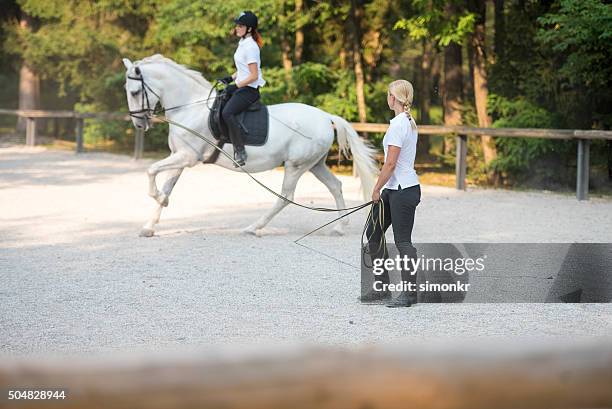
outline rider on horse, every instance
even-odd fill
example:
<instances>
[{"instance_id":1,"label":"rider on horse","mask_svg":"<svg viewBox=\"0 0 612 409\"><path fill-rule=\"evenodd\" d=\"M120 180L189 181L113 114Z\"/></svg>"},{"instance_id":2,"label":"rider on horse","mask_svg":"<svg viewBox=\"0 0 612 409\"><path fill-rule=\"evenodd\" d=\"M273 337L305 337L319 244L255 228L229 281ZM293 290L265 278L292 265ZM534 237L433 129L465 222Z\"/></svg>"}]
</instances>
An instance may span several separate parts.
<instances>
[{"instance_id":1,"label":"rider on horse","mask_svg":"<svg viewBox=\"0 0 612 409\"><path fill-rule=\"evenodd\" d=\"M222 116L228 128L230 139L234 148L234 159L240 165L244 165L247 158L242 131L237 115L246 110L249 106L260 98L259 88L265 84L261 71L260 49L263 43L260 35L257 30L258 20L255 14L250 11L243 11L234 21L236 25L234 32L240 39L234 57L236 71L233 75L225 77L221 81L228 84L235 80L235 83L227 86L225 91L231 96L222 111Z\"/></svg>"}]
</instances>

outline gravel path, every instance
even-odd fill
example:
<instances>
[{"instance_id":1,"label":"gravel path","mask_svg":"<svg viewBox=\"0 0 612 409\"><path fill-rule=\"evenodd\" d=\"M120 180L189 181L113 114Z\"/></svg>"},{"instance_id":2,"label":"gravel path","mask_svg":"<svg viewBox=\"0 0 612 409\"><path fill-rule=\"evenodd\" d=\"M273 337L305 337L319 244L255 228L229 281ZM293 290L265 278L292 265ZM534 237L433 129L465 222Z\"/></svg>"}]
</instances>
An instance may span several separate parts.
<instances>
[{"instance_id":1,"label":"gravel path","mask_svg":"<svg viewBox=\"0 0 612 409\"><path fill-rule=\"evenodd\" d=\"M289 206L274 219L261 237L246 236L239 232L269 208L275 199L243 175L209 165L185 170L164 212L155 237L147 239L136 236L155 205L147 195L146 161L136 162L124 156L96 153L78 155L41 148L4 147L0 153L0 354L16 356L51 353L83 353L122 350L148 350L215 344L254 344L283 341L341 345L413 339L540 337L556 340L612 336L612 309L609 304L422 304L408 310L360 305L356 300L360 286L358 271L293 244L293 240L328 220L331 216ZM571 195L470 189L467 193L441 187L424 186L413 237L416 242L612 242L612 200L602 198L580 203ZM333 237L328 229L306 239L303 243L358 266L359 262L359 241L365 213L354 214L344 237ZM299 182L296 201L333 207L332 197L310 173ZM347 205L359 204L358 180L342 176ZM277 190L281 185L282 171L259 173L259 179Z\"/></svg>"}]
</instances>

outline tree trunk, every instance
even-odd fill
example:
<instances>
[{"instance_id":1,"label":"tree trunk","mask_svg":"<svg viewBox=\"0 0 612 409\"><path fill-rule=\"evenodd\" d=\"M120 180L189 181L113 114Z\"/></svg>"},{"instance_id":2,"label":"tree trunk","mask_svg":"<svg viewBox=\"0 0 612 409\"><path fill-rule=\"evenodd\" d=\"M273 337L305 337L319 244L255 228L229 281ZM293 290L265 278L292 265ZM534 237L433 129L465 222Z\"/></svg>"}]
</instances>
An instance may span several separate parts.
<instances>
[{"instance_id":1,"label":"tree trunk","mask_svg":"<svg viewBox=\"0 0 612 409\"><path fill-rule=\"evenodd\" d=\"M346 69L348 65L347 62L347 51L346 46L344 43L344 39L342 39L342 44L339 53L339 64L341 69Z\"/></svg>"},{"instance_id":2,"label":"tree trunk","mask_svg":"<svg viewBox=\"0 0 612 409\"><path fill-rule=\"evenodd\" d=\"M366 59L366 63L368 68L366 76L368 81L372 81L374 72L379 62L382 55L383 48L383 44L381 30L377 29L376 31L368 34L371 39L370 46L372 49L370 56Z\"/></svg>"},{"instance_id":3,"label":"tree trunk","mask_svg":"<svg viewBox=\"0 0 612 409\"><path fill-rule=\"evenodd\" d=\"M375 74L385 48L387 30L385 29L387 24L388 24L387 19L391 5L391 1L385 1L383 2L379 2L380 4L372 14L368 16L368 31L362 40L366 43L363 48L367 47L367 48L372 51L364 55L364 57L367 67L366 79L371 82L376 76Z\"/></svg>"},{"instance_id":4,"label":"tree trunk","mask_svg":"<svg viewBox=\"0 0 612 409\"><path fill-rule=\"evenodd\" d=\"M363 14L363 7L358 0L351 0L350 17L353 28L351 38L353 58L354 71L356 79L356 89L359 118L360 122L366 122L366 115L365 92L365 81L363 67L363 59L361 47L361 40L362 38L360 25Z\"/></svg>"},{"instance_id":5,"label":"tree trunk","mask_svg":"<svg viewBox=\"0 0 612 409\"><path fill-rule=\"evenodd\" d=\"M476 14L476 22L473 33L471 36L471 61L474 91L475 101L478 118L479 127L487 128L491 126L491 118L487 112L488 84L486 68L485 34L486 5L485 0L471 0L472 9ZM481 141L485 164L487 167L497 157L497 153L494 141L491 136L485 135L481 135Z\"/></svg>"},{"instance_id":6,"label":"tree trunk","mask_svg":"<svg viewBox=\"0 0 612 409\"><path fill-rule=\"evenodd\" d=\"M445 49L444 54L444 94L443 98L444 120L445 125L462 125L462 120L461 110L463 97L462 94L463 87L462 64L462 46L452 41ZM445 137L445 154L451 153L453 148L453 138Z\"/></svg>"},{"instance_id":7,"label":"tree trunk","mask_svg":"<svg viewBox=\"0 0 612 409\"><path fill-rule=\"evenodd\" d=\"M496 60L497 60L503 56L505 40L505 23L504 4L504 0L494 0L495 11L494 13L495 17L494 34L494 48Z\"/></svg>"},{"instance_id":8,"label":"tree trunk","mask_svg":"<svg viewBox=\"0 0 612 409\"><path fill-rule=\"evenodd\" d=\"M432 46L431 42L427 39L423 39L422 44L422 57L420 63L420 94L417 99L419 102L419 111L420 115L419 122L422 124L429 124L430 120L429 113L430 107L432 82L431 78ZM422 137L418 139L417 154L422 157L429 155L430 145L430 141L429 137Z\"/></svg>"},{"instance_id":9,"label":"tree trunk","mask_svg":"<svg viewBox=\"0 0 612 409\"><path fill-rule=\"evenodd\" d=\"M291 50L289 41L283 32L281 35L281 52L282 62L285 73L286 78L289 79L291 75L292 67L293 64L290 55Z\"/></svg>"},{"instance_id":10,"label":"tree trunk","mask_svg":"<svg viewBox=\"0 0 612 409\"><path fill-rule=\"evenodd\" d=\"M608 181L612 182L612 140L607 140L607 156L608 176Z\"/></svg>"},{"instance_id":11,"label":"tree trunk","mask_svg":"<svg viewBox=\"0 0 612 409\"><path fill-rule=\"evenodd\" d=\"M462 125L463 82L463 65L462 46L455 42L451 42L444 48L444 90L443 99L444 121L445 125ZM449 21L461 12L460 6L452 0L445 4L444 13ZM454 138L446 136L444 146L444 153L448 155L451 153L454 147Z\"/></svg>"},{"instance_id":12,"label":"tree trunk","mask_svg":"<svg viewBox=\"0 0 612 409\"><path fill-rule=\"evenodd\" d=\"M444 82L442 78L441 69L443 53L440 53L438 49L434 46L432 56L431 73L431 77L433 89L433 93L430 95L433 97L431 103L438 104L442 105L442 100L444 93Z\"/></svg>"},{"instance_id":13,"label":"tree trunk","mask_svg":"<svg viewBox=\"0 0 612 409\"><path fill-rule=\"evenodd\" d=\"M27 62L23 61L20 69L19 90L19 109L38 109L40 106L40 80L38 75L33 68L28 65ZM21 30L27 30L30 26L31 28L32 20L30 16L22 12L22 14L19 25ZM17 132L24 132L26 127L26 119L19 116L17 124Z\"/></svg>"},{"instance_id":14,"label":"tree trunk","mask_svg":"<svg viewBox=\"0 0 612 409\"><path fill-rule=\"evenodd\" d=\"M294 56L295 64L298 65L302 62L303 49L304 41L304 32L302 26L296 27L295 38ZM302 15L304 11L304 7L303 0L295 0L295 16L298 20Z\"/></svg>"}]
</instances>

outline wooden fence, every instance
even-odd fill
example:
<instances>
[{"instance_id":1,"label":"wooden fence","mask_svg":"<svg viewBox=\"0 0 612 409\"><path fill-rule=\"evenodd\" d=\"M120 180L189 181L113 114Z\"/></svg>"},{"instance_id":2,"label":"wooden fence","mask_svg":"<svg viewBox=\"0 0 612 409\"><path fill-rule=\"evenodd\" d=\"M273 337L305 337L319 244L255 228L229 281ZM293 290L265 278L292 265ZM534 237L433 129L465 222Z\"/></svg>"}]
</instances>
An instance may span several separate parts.
<instances>
[{"instance_id":1,"label":"wooden fence","mask_svg":"<svg viewBox=\"0 0 612 409\"><path fill-rule=\"evenodd\" d=\"M418 129L419 135L456 135L456 161L455 165L456 181L456 189L465 190L466 186L467 160L467 136L475 136L488 135L494 137L533 138L571 140L577 140L577 167L576 196L578 200L588 200L589 167L590 141L594 139L601 139L612 140L612 131L587 130L546 129L524 128L480 128L460 126L442 126L420 125ZM388 127L388 124L352 123L353 127L359 132L385 132Z\"/></svg>"},{"instance_id":2,"label":"wooden fence","mask_svg":"<svg viewBox=\"0 0 612 409\"><path fill-rule=\"evenodd\" d=\"M455 135L456 141L456 161L455 165L456 183L456 189L466 190L467 160L467 136L476 136L487 135L495 137L533 138L572 140L577 140L577 165L576 196L578 200L588 200L590 141L594 139L601 139L612 140L612 131L587 130L545 129L519 128L481 128L458 126L447 126L419 125L419 135ZM113 120L130 120L129 116L123 113L79 113L71 111L19 110L0 109L0 114L20 116L26 118L26 145L33 146L36 142L36 119L41 118L74 118L76 122L75 130L76 152L83 152L83 139L84 119L91 118ZM367 123L351 123L355 130L359 132L372 132L383 133L388 128L388 124ZM142 157L144 145L144 131L136 128L135 139L134 158L138 159Z\"/></svg>"},{"instance_id":3,"label":"wooden fence","mask_svg":"<svg viewBox=\"0 0 612 409\"><path fill-rule=\"evenodd\" d=\"M36 123L37 119L46 118L57 119L66 118L75 120L75 128L74 132L76 145L75 149L78 154L84 152L84 140L83 136L84 128L84 119L90 119L113 120L127 121L131 120L130 116L124 113L110 113L106 112L90 113L82 113L71 111L49 110L16 110L0 109L0 115L13 115L26 118L26 146L32 146L36 145L37 129ZM141 129L135 129L135 135L134 158L138 159L142 158L144 147L144 131Z\"/></svg>"},{"instance_id":4,"label":"wooden fence","mask_svg":"<svg viewBox=\"0 0 612 409\"><path fill-rule=\"evenodd\" d=\"M38 357L0 360L0 408L60 408L179 409L196 408L257 409L316 408L339 409L391 408L452 409L549 409L612 408L612 344L610 339L569 344L556 340L535 344L525 341L485 343L472 340L470 344L454 339L445 342L409 343L346 349L324 347L274 346L210 348L194 351L159 355L116 352L112 356L86 359ZM65 390L65 400L8 400L9 391L18 389L53 390Z\"/></svg>"}]
</instances>

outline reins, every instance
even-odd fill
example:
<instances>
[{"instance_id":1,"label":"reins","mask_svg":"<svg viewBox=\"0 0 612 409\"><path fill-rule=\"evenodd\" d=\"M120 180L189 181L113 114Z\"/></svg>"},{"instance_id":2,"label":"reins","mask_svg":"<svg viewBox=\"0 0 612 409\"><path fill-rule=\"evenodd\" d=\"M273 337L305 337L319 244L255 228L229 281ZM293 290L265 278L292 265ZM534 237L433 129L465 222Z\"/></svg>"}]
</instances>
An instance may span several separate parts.
<instances>
[{"instance_id":1,"label":"reins","mask_svg":"<svg viewBox=\"0 0 612 409\"><path fill-rule=\"evenodd\" d=\"M129 76L127 78L139 81L141 84L141 110L129 110L128 112L130 116L140 119L147 119L147 114L158 115L155 111L155 107L151 108L147 90L149 91L161 101L161 97L144 81L143 75L138 68L137 73L141 74L139 77ZM170 111L179 109L188 106L210 101L210 100L216 98L211 96L212 92L215 89L213 85L210 90L207 98L183 104L167 108L162 109L164 113ZM136 114L145 114L140 116Z\"/></svg>"}]
</instances>

